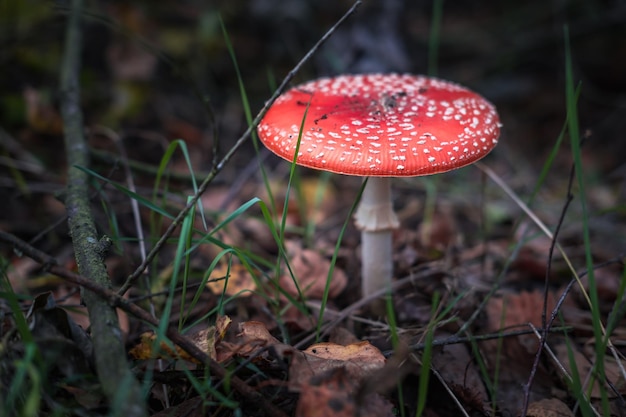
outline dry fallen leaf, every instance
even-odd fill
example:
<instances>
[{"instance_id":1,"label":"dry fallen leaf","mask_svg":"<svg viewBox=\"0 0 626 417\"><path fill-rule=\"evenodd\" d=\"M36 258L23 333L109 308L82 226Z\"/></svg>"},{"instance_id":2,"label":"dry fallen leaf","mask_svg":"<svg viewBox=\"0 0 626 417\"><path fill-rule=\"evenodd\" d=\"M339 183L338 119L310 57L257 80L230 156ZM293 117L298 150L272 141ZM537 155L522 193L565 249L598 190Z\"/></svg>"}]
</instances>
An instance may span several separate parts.
<instances>
[{"instance_id":1,"label":"dry fallen leaf","mask_svg":"<svg viewBox=\"0 0 626 417\"><path fill-rule=\"evenodd\" d=\"M326 373L314 377L301 388L300 397L294 414L298 417L352 417L356 416L367 417L393 417L393 405L378 394L370 394L360 402L356 394L359 384L345 368L339 367L330 370Z\"/></svg>"},{"instance_id":2,"label":"dry fallen leaf","mask_svg":"<svg viewBox=\"0 0 626 417\"><path fill-rule=\"evenodd\" d=\"M519 381L525 381L528 377L528 370L532 368L538 344L538 340L534 334L504 337L500 340L489 340L480 344L481 352L486 359L486 363L490 372L494 372L499 367L500 373L497 388L497 396L501 409L508 413L516 413L522 405L522 397L518 394ZM544 297L541 291L508 293L498 297L491 298L486 307L487 321L486 332L497 332L501 329L515 330L521 327L528 328L527 323L533 323L536 327L541 327L541 314L543 307ZM537 375L531 389L531 394L539 398L544 398L551 394L552 383L545 367L541 366L537 370ZM555 303L554 296L550 293L548 299L548 313L552 309Z\"/></svg>"},{"instance_id":3,"label":"dry fallen leaf","mask_svg":"<svg viewBox=\"0 0 626 417\"><path fill-rule=\"evenodd\" d=\"M545 399L531 403L528 408L527 413L527 417L574 417L574 413L563 402L555 398L550 399Z\"/></svg>"},{"instance_id":4,"label":"dry fallen leaf","mask_svg":"<svg viewBox=\"0 0 626 417\"><path fill-rule=\"evenodd\" d=\"M452 344L433 349L432 361L432 365L440 374L443 379L463 404L467 407L486 415L491 414L487 408L490 400L478 369L474 364L474 360L471 356L466 345L462 344ZM437 338L444 338L449 335L438 333Z\"/></svg>"},{"instance_id":5,"label":"dry fallen leaf","mask_svg":"<svg viewBox=\"0 0 626 417\"><path fill-rule=\"evenodd\" d=\"M375 368L381 367L379 365L384 364L385 359L381 352L368 341L360 341L345 346L334 343L318 343L311 346L304 350L305 353L326 359L333 359L351 361L360 361L371 364Z\"/></svg>"},{"instance_id":6,"label":"dry fallen leaf","mask_svg":"<svg viewBox=\"0 0 626 417\"><path fill-rule=\"evenodd\" d=\"M198 362L177 345L174 350L166 343L162 340L158 348L155 348L157 337L153 332L146 332L141 335L141 339L139 343L129 350L129 355L135 359L140 360L154 359L155 358L180 359L192 362ZM216 345L220 344L224 337L228 328L232 321L228 316L219 316L214 325L196 332L185 335L192 340L196 346L206 353L213 359L217 359Z\"/></svg>"},{"instance_id":7,"label":"dry fallen leaf","mask_svg":"<svg viewBox=\"0 0 626 417\"><path fill-rule=\"evenodd\" d=\"M321 343L310 346L299 355L294 354L289 371L289 388L297 391L301 385L308 383L311 377L322 374L337 367L345 368L354 380L359 381L376 371L384 366L386 359L379 350L367 341L363 341L344 346L332 343Z\"/></svg>"},{"instance_id":8,"label":"dry fallen leaf","mask_svg":"<svg viewBox=\"0 0 626 417\"><path fill-rule=\"evenodd\" d=\"M224 293L227 295L250 296L256 289L256 284L254 278L248 269L244 265L237 263L229 264L225 262L219 264L211 273L210 278L206 286L215 294L220 294Z\"/></svg>"},{"instance_id":9,"label":"dry fallen leaf","mask_svg":"<svg viewBox=\"0 0 626 417\"><path fill-rule=\"evenodd\" d=\"M489 331L496 331L502 328L516 326L520 325L524 326L529 322L537 327L541 327L541 318L544 302L544 297L543 292L537 290L529 292L509 293L505 294L501 297L493 297L489 302L487 307L488 323L488 327ZM554 293L550 292L547 299L547 313L549 315L555 305Z\"/></svg>"},{"instance_id":10,"label":"dry fallen leaf","mask_svg":"<svg viewBox=\"0 0 626 417\"><path fill-rule=\"evenodd\" d=\"M595 354L591 349L586 355L575 349L570 349L567 344L561 343L554 348L557 357L559 361L567 371L569 375L572 375L572 370L569 358L572 353L581 380L586 381L593 380L594 384L591 393L591 399L599 399L603 390L607 392L609 398L614 398L618 396L614 391L615 388L622 395L626 394L626 387L620 371L620 367L611 356L606 356L604 366L605 378L611 383L605 383L603 388L601 383L595 378L589 378L595 358ZM622 361L621 367L626 367L626 361ZM583 389L588 392L587 384Z\"/></svg>"},{"instance_id":11,"label":"dry fallen leaf","mask_svg":"<svg viewBox=\"0 0 626 417\"><path fill-rule=\"evenodd\" d=\"M279 284L285 291L294 296L298 296L298 287L305 294L307 298L321 299L323 296L330 267L330 261L314 250L302 248L298 243L287 241L286 245L291 267L294 277L288 274L281 276L279 280ZM334 298L340 294L345 288L347 284L347 277L341 269L335 266L330 283L329 294L329 298ZM295 280L298 284L297 288Z\"/></svg>"},{"instance_id":12,"label":"dry fallen leaf","mask_svg":"<svg viewBox=\"0 0 626 417\"><path fill-rule=\"evenodd\" d=\"M237 341L235 349L238 356L247 357L257 355L260 350L271 346L280 351L287 349L291 349L291 347L281 342L269 333L266 327L263 323L254 321L249 321L247 322L240 323L239 328L240 332L237 336Z\"/></svg>"},{"instance_id":13,"label":"dry fallen leaf","mask_svg":"<svg viewBox=\"0 0 626 417\"><path fill-rule=\"evenodd\" d=\"M487 331L495 332L504 328L512 328L522 326L527 328L527 323L532 323L536 328L541 328L542 324L542 314L544 302L544 294L539 290L530 292L508 293L500 297L494 297L488 302L486 310L488 320ZM524 347L528 353L534 354L538 346L538 340L534 334L526 335L516 337ZM556 303L554 295L551 291L547 299L547 315L549 316Z\"/></svg>"},{"instance_id":14,"label":"dry fallen leaf","mask_svg":"<svg viewBox=\"0 0 626 417\"><path fill-rule=\"evenodd\" d=\"M245 343L248 344L253 342L258 343L264 346L267 345L282 343L280 341L270 334L266 327L263 323L254 321L247 321L249 322L244 322L239 325L240 332L237 336Z\"/></svg>"},{"instance_id":15,"label":"dry fallen leaf","mask_svg":"<svg viewBox=\"0 0 626 417\"><path fill-rule=\"evenodd\" d=\"M328 416L343 417L352 417L356 415L356 406L354 396L351 394L356 390L357 386L355 382L344 368L339 367L332 370L327 375L319 376L314 380L307 384L302 388L296 410L296 417L324 417Z\"/></svg>"}]
</instances>

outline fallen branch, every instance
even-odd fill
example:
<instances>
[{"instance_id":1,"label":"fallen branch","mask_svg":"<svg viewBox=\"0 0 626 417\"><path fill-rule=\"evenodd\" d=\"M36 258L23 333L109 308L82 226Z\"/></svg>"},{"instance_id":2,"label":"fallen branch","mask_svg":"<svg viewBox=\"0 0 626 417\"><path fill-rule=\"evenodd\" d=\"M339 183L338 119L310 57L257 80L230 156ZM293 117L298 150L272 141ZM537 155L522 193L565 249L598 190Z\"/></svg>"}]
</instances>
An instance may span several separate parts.
<instances>
[{"instance_id":1,"label":"fallen branch","mask_svg":"<svg viewBox=\"0 0 626 417\"><path fill-rule=\"evenodd\" d=\"M111 285L103 260L106 243L100 241L90 208L88 192L88 175L76 166L85 167L89 166L88 150L84 135L83 117L80 106L80 58L82 42L81 26L82 0L74 0L68 19L60 81L61 108L68 165L67 189L65 203L75 256L80 273L91 278L85 281L104 287ZM96 371L103 391L111 404L116 404L121 414L127 416L147 416L147 410L141 387L132 372L128 363L115 309L92 291L84 291L83 298L88 310L94 349Z\"/></svg>"}]
</instances>

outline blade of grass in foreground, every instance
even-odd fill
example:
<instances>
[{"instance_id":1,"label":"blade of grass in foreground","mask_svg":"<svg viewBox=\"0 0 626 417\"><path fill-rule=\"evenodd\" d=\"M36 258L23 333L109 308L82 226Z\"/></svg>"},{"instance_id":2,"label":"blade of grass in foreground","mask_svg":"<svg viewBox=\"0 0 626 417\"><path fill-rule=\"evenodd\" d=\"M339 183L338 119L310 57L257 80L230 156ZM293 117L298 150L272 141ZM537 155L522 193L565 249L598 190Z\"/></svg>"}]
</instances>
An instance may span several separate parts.
<instances>
[{"instance_id":1,"label":"blade of grass in foreground","mask_svg":"<svg viewBox=\"0 0 626 417\"><path fill-rule=\"evenodd\" d=\"M595 280L589 224L589 214L587 206L586 187L586 180L582 163L581 146L578 118L578 114L573 74L568 26L564 27L565 48L565 56L566 104L568 120L568 127L575 170L575 174L578 185L580 197L580 206L582 213L582 229L586 269L588 276L593 330L596 343L594 368L597 374L593 376L589 388L589 393L594 384L594 379L597 378L604 387L606 375L604 366L606 346L600 341L604 340L600 312L600 304ZM601 402L604 415L610 415L608 398L606 389L601 389Z\"/></svg>"},{"instance_id":2,"label":"blade of grass in foreground","mask_svg":"<svg viewBox=\"0 0 626 417\"><path fill-rule=\"evenodd\" d=\"M542 167L542 169L535 184L534 188L526 202L526 204L530 207L534 201L543 184L544 184L550 169L553 165L560 149L567 132L569 121L569 114L568 114L560 132L552 149ZM575 92L575 99L577 103L580 95L581 88L579 85Z\"/></svg>"},{"instance_id":3,"label":"blade of grass in foreground","mask_svg":"<svg viewBox=\"0 0 626 417\"><path fill-rule=\"evenodd\" d=\"M425 346L421 360L422 364L419 378L419 382L416 417L420 417L423 413L426 406L432 356L433 342L437 315L436 313L439 307L439 293L435 292L432 299L431 314L432 320L430 321L426 330L425 341Z\"/></svg>"},{"instance_id":4,"label":"blade of grass in foreground","mask_svg":"<svg viewBox=\"0 0 626 417\"><path fill-rule=\"evenodd\" d=\"M13 290L6 272L9 263L7 259L0 257L1 266L0 289L0 299L5 300L10 308L15 326L21 338L21 343L25 352L20 359L13 361L14 374L12 375L10 385L3 387L3 392L0 397L0 414L8 416L19 411L19 415L32 416L37 415L37 411L40 407L41 399L39 394L41 382L46 376L41 374L45 367L38 347L34 342L33 336L19 304L18 297Z\"/></svg>"},{"instance_id":5,"label":"blade of grass in foreground","mask_svg":"<svg viewBox=\"0 0 626 417\"><path fill-rule=\"evenodd\" d=\"M238 83L243 110L249 127L253 126L254 122L247 94L234 49L224 23L220 15L219 21L226 46L229 53L236 75ZM275 207L275 200L271 189L269 180L263 164L259 163L259 167L264 186L270 201L270 206L274 211ZM256 132L253 128L251 132L251 136L254 149L257 156L259 155L259 147Z\"/></svg>"},{"instance_id":6,"label":"blade of grass in foreground","mask_svg":"<svg viewBox=\"0 0 626 417\"><path fill-rule=\"evenodd\" d=\"M386 309L387 319L389 327L392 346L395 353L399 350L400 340L397 327L397 323L395 311L393 304L392 294L389 291L385 297L386 303ZM404 404L403 380L398 380L396 386L397 384L397 388L398 404ZM405 417L405 407L401 406L399 408L400 413L400 417Z\"/></svg>"}]
</instances>

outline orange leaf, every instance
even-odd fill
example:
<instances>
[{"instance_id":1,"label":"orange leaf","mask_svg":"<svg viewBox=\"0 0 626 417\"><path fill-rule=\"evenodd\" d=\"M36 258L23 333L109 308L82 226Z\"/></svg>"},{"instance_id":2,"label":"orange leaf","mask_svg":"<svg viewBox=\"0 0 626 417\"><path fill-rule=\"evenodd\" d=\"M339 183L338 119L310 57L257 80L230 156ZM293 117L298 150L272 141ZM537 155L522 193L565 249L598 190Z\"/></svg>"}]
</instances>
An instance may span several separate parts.
<instances>
[{"instance_id":1,"label":"orange leaf","mask_svg":"<svg viewBox=\"0 0 626 417\"><path fill-rule=\"evenodd\" d=\"M157 349L156 345L157 336L151 332L146 332L141 335L141 339L139 343L129 350L129 355L135 359L144 360L157 358L166 359L180 359L196 363L198 362L177 345L174 350L170 346L162 340ZM195 333L187 334L187 337L191 339L197 347L209 355L212 359L216 360L217 356L216 347L223 339L227 329L232 321L228 316L219 316L214 326L210 326Z\"/></svg>"},{"instance_id":2,"label":"orange leaf","mask_svg":"<svg viewBox=\"0 0 626 417\"><path fill-rule=\"evenodd\" d=\"M214 294L220 294L224 293L228 295L250 296L256 288L256 284L253 277L243 264L234 263L229 266L227 263L219 263L211 273L207 286Z\"/></svg>"}]
</instances>

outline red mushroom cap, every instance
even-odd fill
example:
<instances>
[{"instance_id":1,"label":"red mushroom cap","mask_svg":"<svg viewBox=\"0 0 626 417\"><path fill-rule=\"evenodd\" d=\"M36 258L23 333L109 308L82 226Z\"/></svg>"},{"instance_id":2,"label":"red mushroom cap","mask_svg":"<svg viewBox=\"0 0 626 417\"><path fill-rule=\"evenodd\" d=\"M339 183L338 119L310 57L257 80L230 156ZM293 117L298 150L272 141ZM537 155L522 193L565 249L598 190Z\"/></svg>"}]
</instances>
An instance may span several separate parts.
<instances>
[{"instance_id":1,"label":"red mushroom cap","mask_svg":"<svg viewBox=\"0 0 626 417\"><path fill-rule=\"evenodd\" d=\"M422 76L391 74L372 74L368 75L347 75L330 78L323 78L296 86L279 97L268 111L258 126L259 137L266 147L283 158L292 162L298 141L301 125L306 113L297 160L298 165L344 174L367 176L411 176L428 175L455 169L472 163L488 154L497 143L501 125L495 107L481 96L459 85L438 79Z\"/></svg>"}]
</instances>

